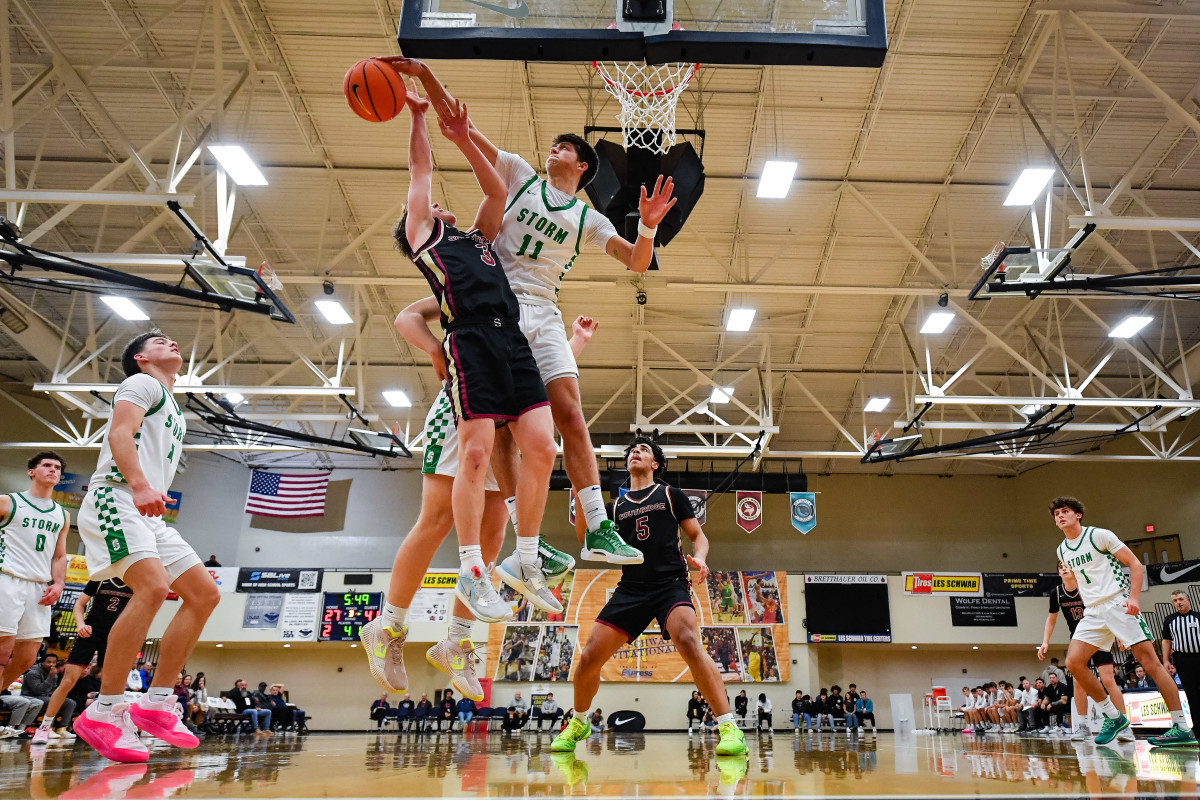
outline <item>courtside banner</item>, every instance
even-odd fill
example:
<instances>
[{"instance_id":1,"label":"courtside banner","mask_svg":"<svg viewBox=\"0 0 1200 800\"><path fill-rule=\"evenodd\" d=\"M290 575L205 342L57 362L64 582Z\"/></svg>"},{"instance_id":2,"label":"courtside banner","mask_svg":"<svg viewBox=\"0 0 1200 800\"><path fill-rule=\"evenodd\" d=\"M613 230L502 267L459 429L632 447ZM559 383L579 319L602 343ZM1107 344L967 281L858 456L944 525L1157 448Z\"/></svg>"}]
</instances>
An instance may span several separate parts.
<instances>
[{"instance_id":1,"label":"courtside banner","mask_svg":"<svg viewBox=\"0 0 1200 800\"><path fill-rule=\"evenodd\" d=\"M887 584L887 575L857 574L805 574L805 583L865 584Z\"/></svg>"},{"instance_id":2,"label":"courtside banner","mask_svg":"<svg viewBox=\"0 0 1200 800\"><path fill-rule=\"evenodd\" d=\"M982 596L982 573L915 572L903 572L905 594L915 595L952 596L968 596L975 597Z\"/></svg>"},{"instance_id":3,"label":"courtside banner","mask_svg":"<svg viewBox=\"0 0 1200 800\"><path fill-rule=\"evenodd\" d=\"M1149 585L1168 585L1180 583L1200 581L1200 558L1182 561L1154 565L1146 567L1146 577Z\"/></svg>"},{"instance_id":4,"label":"courtside banner","mask_svg":"<svg viewBox=\"0 0 1200 800\"><path fill-rule=\"evenodd\" d=\"M983 573L983 593L985 597L1049 597L1061 583L1061 577L1056 573Z\"/></svg>"},{"instance_id":5,"label":"courtside banner","mask_svg":"<svg viewBox=\"0 0 1200 800\"><path fill-rule=\"evenodd\" d=\"M696 571L690 574L691 601L699 623L702 645L725 682L787 682L790 678L790 659L787 619L787 573L765 571L711 573L707 582L700 582ZM497 587L502 597L512 605L514 616L510 622L488 626L486 676L495 680L493 687L504 682L566 682L574 679L575 664L596 623L597 616L614 591L623 571L619 569L579 569L546 583L563 607L563 614L548 614L530 606L524 597L502 584ZM692 674L672 641L664 639L656 620L644 633L617 651L601 670L601 680L608 682L693 683Z\"/></svg>"}]
</instances>

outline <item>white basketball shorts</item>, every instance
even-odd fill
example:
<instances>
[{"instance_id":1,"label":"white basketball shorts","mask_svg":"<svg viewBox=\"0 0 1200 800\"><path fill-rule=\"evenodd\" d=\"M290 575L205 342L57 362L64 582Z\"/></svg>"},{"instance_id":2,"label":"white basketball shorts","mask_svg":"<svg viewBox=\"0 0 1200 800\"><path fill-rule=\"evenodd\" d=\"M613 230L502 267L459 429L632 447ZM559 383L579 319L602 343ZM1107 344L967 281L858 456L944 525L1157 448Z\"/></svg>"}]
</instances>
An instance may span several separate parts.
<instances>
[{"instance_id":1,"label":"white basketball shorts","mask_svg":"<svg viewBox=\"0 0 1200 800\"><path fill-rule=\"evenodd\" d=\"M1128 598L1122 594L1102 604L1086 608L1084 616L1072 637L1103 650L1109 649L1115 638L1126 648L1153 638L1150 630L1140 615L1128 615L1123 605Z\"/></svg>"},{"instance_id":2,"label":"white basketball shorts","mask_svg":"<svg viewBox=\"0 0 1200 800\"><path fill-rule=\"evenodd\" d=\"M520 328L527 338L543 381L547 384L556 379L564 377L578 378L579 372L577 363L569 345L561 314L557 306L548 300L528 295L519 295L520 317Z\"/></svg>"},{"instance_id":3,"label":"white basketball shorts","mask_svg":"<svg viewBox=\"0 0 1200 800\"><path fill-rule=\"evenodd\" d=\"M203 562L175 528L168 526L161 517L143 517L134 504L130 491L105 484L94 484L85 496L78 518L79 531L85 546L85 555L91 580L100 581L116 577L122 579L129 566L145 558L157 558L162 562L171 584L187 570Z\"/></svg>"},{"instance_id":4,"label":"white basketball shorts","mask_svg":"<svg viewBox=\"0 0 1200 800\"><path fill-rule=\"evenodd\" d=\"M8 574L0 573L0 635L5 637L14 636L18 640L41 640L50 634L52 607L39 602L43 596L47 587L46 583L18 578Z\"/></svg>"},{"instance_id":5,"label":"white basketball shorts","mask_svg":"<svg viewBox=\"0 0 1200 800\"><path fill-rule=\"evenodd\" d=\"M455 422L450 400L444 388L438 394L427 415L424 428L425 448L421 473L441 475L453 478L457 476L459 460ZM499 492L499 488L490 464L485 481L485 491Z\"/></svg>"}]
</instances>

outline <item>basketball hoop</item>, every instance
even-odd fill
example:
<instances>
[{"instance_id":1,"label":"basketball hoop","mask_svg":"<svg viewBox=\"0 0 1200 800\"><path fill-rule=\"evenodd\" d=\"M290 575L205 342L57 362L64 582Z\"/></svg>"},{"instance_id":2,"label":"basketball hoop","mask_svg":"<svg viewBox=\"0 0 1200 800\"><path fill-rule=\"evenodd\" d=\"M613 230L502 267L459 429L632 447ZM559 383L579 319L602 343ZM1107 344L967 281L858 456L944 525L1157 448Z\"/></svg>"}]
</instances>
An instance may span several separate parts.
<instances>
[{"instance_id":1,"label":"basketball hoop","mask_svg":"<svg viewBox=\"0 0 1200 800\"><path fill-rule=\"evenodd\" d=\"M998 241L989 253L989 254L980 260L980 266L981 270L987 271L991 266L996 257L1005 249L1006 245L1004 241ZM995 272L1003 274L1005 267L1004 262L997 266Z\"/></svg>"},{"instance_id":2,"label":"basketball hoop","mask_svg":"<svg viewBox=\"0 0 1200 800\"><path fill-rule=\"evenodd\" d=\"M700 69L698 63L679 63L655 65L632 62L593 62L592 66L604 81L606 91L620 102L622 109L618 117L621 124L625 148L637 147L664 153L676 143L676 106L680 95Z\"/></svg>"},{"instance_id":3,"label":"basketball hoop","mask_svg":"<svg viewBox=\"0 0 1200 800\"><path fill-rule=\"evenodd\" d=\"M283 289L283 285L277 275L273 264L268 260L263 260L258 268L257 272L267 286L273 291L277 292Z\"/></svg>"}]
</instances>

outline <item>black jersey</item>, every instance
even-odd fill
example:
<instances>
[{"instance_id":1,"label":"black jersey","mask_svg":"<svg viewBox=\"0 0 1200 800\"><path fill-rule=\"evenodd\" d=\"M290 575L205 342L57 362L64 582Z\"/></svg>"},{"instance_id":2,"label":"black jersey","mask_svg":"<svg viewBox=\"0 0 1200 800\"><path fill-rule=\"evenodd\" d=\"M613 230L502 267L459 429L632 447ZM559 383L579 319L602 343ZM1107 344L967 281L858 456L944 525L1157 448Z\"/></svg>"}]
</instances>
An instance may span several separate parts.
<instances>
[{"instance_id":1,"label":"black jersey","mask_svg":"<svg viewBox=\"0 0 1200 800\"><path fill-rule=\"evenodd\" d=\"M1085 604L1077 589L1074 593L1070 592L1061 584L1050 594L1049 613L1054 614L1061 610L1071 632L1072 636L1085 613Z\"/></svg>"},{"instance_id":2,"label":"black jersey","mask_svg":"<svg viewBox=\"0 0 1200 800\"><path fill-rule=\"evenodd\" d=\"M439 302L443 327L456 324L489 324L495 319L516 319L520 316L518 302L491 244L482 234L475 230L464 232L435 218L432 233L424 245L415 251L414 260Z\"/></svg>"},{"instance_id":3,"label":"black jersey","mask_svg":"<svg viewBox=\"0 0 1200 800\"><path fill-rule=\"evenodd\" d=\"M682 521L696 517L687 495L677 488L657 483L651 487L629 492L618 498L613 507L613 517L623 541L644 553L643 564L623 565L621 584L660 584L672 580L688 580L687 567L680 545L679 525Z\"/></svg>"},{"instance_id":4,"label":"black jersey","mask_svg":"<svg viewBox=\"0 0 1200 800\"><path fill-rule=\"evenodd\" d=\"M82 592L93 598L85 618L85 623L94 629L93 636L107 633L132 597L133 591L122 582L115 580L106 580L102 582L89 581Z\"/></svg>"}]
</instances>

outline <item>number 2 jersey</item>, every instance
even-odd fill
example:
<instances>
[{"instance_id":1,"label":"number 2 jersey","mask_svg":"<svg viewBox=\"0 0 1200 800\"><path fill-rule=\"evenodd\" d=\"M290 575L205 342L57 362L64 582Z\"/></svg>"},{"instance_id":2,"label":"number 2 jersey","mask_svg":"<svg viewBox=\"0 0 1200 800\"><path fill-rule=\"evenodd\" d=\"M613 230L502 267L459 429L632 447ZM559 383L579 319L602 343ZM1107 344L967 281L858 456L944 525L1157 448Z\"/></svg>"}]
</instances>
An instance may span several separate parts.
<instances>
[{"instance_id":1,"label":"number 2 jersey","mask_svg":"<svg viewBox=\"0 0 1200 800\"><path fill-rule=\"evenodd\" d=\"M613 518L624 541L644 554L643 564L623 564L620 585L659 586L673 580L688 580L687 564L681 550L679 526L684 521L695 517L691 502L681 490L665 484L657 483L650 487L628 492L616 500L613 506Z\"/></svg>"},{"instance_id":2,"label":"number 2 jersey","mask_svg":"<svg viewBox=\"0 0 1200 800\"><path fill-rule=\"evenodd\" d=\"M1084 527L1081 535L1074 540L1064 539L1057 548L1058 560L1073 570L1078 583L1078 589L1085 605L1090 608L1104 603L1120 595L1129 595L1130 584L1121 563L1114 554L1126 546L1111 530L1093 527Z\"/></svg>"},{"instance_id":3,"label":"number 2 jersey","mask_svg":"<svg viewBox=\"0 0 1200 800\"><path fill-rule=\"evenodd\" d=\"M14 493L9 495L11 510L7 518L0 520L0 572L25 580L46 583L52 580L51 564L58 539L66 520L66 514L62 506L53 500L31 497L23 493Z\"/></svg>"},{"instance_id":4,"label":"number 2 jersey","mask_svg":"<svg viewBox=\"0 0 1200 800\"><path fill-rule=\"evenodd\" d=\"M118 387L113 400L114 410L118 402L125 401L132 403L145 411L144 419L134 437L140 466L151 488L165 494L172 483L181 455L186 426L181 409L164 385L149 374L140 373L125 379ZM91 487L101 484L128 488L126 480L113 458L109 442L110 434L105 432L96 472L92 476Z\"/></svg>"}]
</instances>

